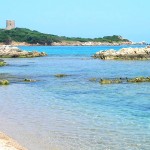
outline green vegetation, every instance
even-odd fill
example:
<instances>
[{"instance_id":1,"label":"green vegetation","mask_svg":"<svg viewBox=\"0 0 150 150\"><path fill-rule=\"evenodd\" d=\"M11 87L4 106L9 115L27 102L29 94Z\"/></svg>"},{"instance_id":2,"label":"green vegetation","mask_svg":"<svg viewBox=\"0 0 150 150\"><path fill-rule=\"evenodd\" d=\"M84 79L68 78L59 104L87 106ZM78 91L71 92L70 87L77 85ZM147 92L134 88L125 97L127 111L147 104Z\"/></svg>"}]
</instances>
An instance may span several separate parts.
<instances>
[{"instance_id":1,"label":"green vegetation","mask_svg":"<svg viewBox=\"0 0 150 150\"><path fill-rule=\"evenodd\" d=\"M102 38L93 38L95 39L88 38L84 38L76 37L78 38L73 37L57 36L58 35L47 34L41 33L37 31L24 28L17 28L10 30L0 29L0 42L2 42L6 44L11 44L12 41L19 42L25 42L31 44L52 45L51 44L54 42L69 41L67 42L71 41L88 42L88 41L99 42L107 42L111 43L116 42L129 42L129 40L125 39L124 39L120 36L115 35L111 36L106 36Z\"/></svg>"},{"instance_id":2,"label":"green vegetation","mask_svg":"<svg viewBox=\"0 0 150 150\"><path fill-rule=\"evenodd\" d=\"M0 62L0 67L5 66L7 64L4 62Z\"/></svg>"},{"instance_id":3,"label":"green vegetation","mask_svg":"<svg viewBox=\"0 0 150 150\"><path fill-rule=\"evenodd\" d=\"M43 45L48 44L46 45L51 45L52 42L60 42L60 37L53 35L41 33L37 31L33 31L28 29L22 28L14 28L16 29L8 30L0 29L0 42L5 42L3 43L9 44L13 41L18 42L26 42L30 44L36 44L38 43Z\"/></svg>"},{"instance_id":4,"label":"green vegetation","mask_svg":"<svg viewBox=\"0 0 150 150\"><path fill-rule=\"evenodd\" d=\"M7 65L5 64L7 63L3 61L5 60L0 59L0 67Z\"/></svg>"}]
</instances>

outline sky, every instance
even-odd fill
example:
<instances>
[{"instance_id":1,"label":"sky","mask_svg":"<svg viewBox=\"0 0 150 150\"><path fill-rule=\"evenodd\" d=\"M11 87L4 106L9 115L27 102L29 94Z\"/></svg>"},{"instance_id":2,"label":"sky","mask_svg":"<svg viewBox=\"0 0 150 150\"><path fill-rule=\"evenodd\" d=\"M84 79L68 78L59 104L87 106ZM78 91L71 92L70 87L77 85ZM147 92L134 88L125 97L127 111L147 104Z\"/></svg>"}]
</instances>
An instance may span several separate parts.
<instances>
[{"instance_id":1,"label":"sky","mask_svg":"<svg viewBox=\"0 0 150 150\"><path fill-rule=\"evenodd\" d=\"M16 26L19 27L28 28L33 30L37 30L41 32L63 36L76 37L86 37L93 38L106 36L111 35L120 35L132 41L138 42L143 41L150 42L150 0L0 0L0 6L1 4L0 13L0 28L5 28L6 24L6 20L16 20Z\"/></svg>"}]
</instances>

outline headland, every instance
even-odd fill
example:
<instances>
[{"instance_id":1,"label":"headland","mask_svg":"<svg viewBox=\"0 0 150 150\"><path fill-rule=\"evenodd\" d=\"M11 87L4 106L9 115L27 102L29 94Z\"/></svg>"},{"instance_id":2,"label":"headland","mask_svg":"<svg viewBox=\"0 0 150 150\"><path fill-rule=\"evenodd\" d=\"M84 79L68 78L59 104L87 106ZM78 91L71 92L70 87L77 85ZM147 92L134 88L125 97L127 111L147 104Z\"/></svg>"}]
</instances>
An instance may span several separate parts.
<instances>
[{"instance_id":1,"label":"headland","mask_svg":"<svg viewBox=\"0 0 150 150\"><path fill-rule=\"evenodd\" d=\"M0 45L4 45L23 46L35 46L39 45L45 46L43 45L54 46L104 46L102 45L108 46L127 45L143 44L147 44L145 42L135 43L118 35L107 36L95 38L89 38L71 37L61 36L50 34L42 33L37 31L24 28L13 28L9 30L4 29L0 29Z\"/></svg>"}]
</instances>

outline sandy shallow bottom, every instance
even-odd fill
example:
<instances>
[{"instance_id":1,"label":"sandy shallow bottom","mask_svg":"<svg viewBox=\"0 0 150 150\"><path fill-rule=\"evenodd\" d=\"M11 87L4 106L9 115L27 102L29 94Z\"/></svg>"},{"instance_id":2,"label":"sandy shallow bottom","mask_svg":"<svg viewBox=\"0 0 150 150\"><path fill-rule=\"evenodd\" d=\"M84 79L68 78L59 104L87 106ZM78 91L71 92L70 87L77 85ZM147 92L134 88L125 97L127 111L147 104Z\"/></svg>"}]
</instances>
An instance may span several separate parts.
<instances>
[{"instance_id":1,"label":"sandy shallow bottom","mask_svg":"<svg viewBox=\"0 0 150 150\"><path fill-rule=\"evenodd\" d=\"M6 135L4 133L0 132L0 150L28 150L26 149L21 146L15 141Z\"/></svg>"}]
</instances>

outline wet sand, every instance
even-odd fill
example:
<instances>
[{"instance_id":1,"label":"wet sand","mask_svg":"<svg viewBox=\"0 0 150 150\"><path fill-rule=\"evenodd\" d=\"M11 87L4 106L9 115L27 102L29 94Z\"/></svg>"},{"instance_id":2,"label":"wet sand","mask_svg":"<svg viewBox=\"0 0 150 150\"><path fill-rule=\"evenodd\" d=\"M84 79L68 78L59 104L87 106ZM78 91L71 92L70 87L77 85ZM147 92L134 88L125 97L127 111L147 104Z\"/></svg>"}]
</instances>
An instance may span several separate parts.
<instances>
[{"instance_id":1,"label":"wet sand","mask_svg":"<svg viewBox=\"0 0 150 150\"><path fill-rule=\"evenodd\" d=\"M28 150L17 143L17 142L8 136L1 132L0 133L0 150Z\"/></svg>"}]
</instances>

